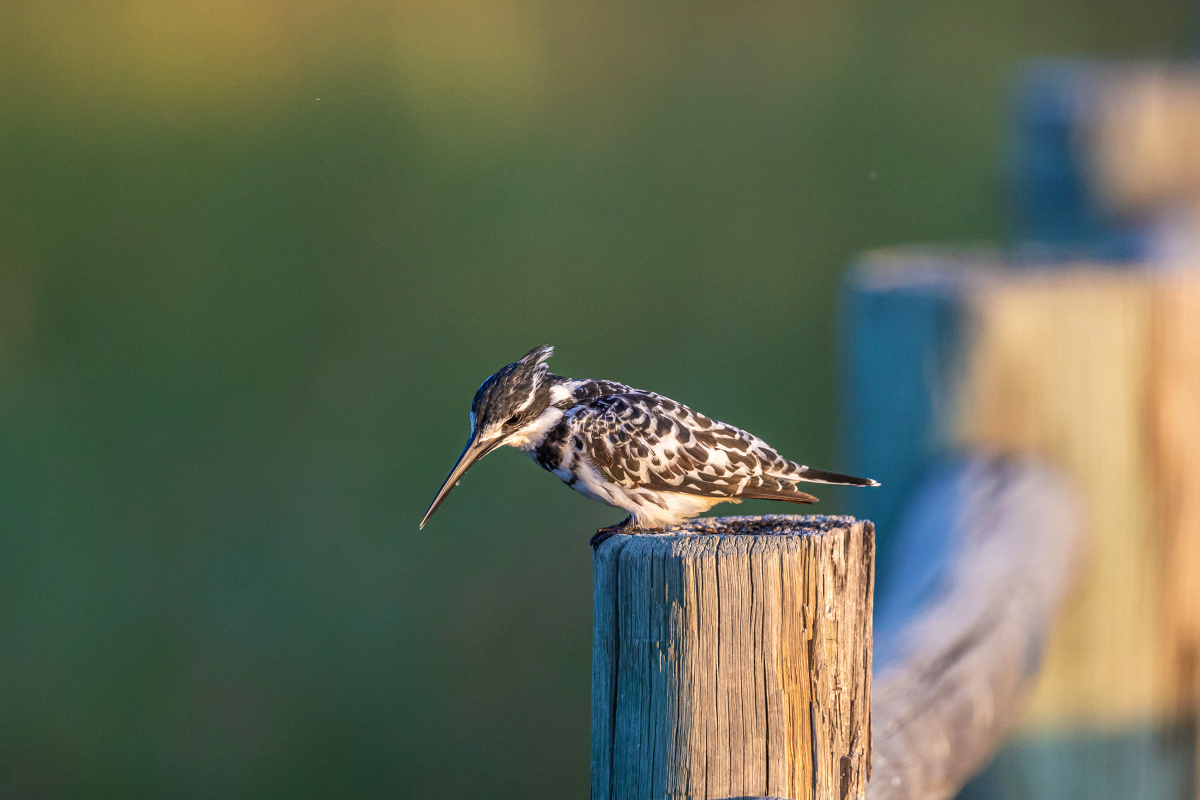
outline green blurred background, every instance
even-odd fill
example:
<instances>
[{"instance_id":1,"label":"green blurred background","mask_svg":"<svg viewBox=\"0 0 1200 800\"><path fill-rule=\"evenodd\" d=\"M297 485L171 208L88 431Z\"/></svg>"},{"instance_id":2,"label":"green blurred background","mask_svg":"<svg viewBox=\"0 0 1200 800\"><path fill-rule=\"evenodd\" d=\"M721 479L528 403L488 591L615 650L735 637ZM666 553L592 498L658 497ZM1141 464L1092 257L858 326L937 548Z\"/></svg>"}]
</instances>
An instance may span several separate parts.
<instances>
[{"instance_id":1,"label":"green blurred background","mask_svg":"<svg viewBox=\"0 0 1200 800\"><path fill-rule=\"evenodd\" d=\"M559 347L551 369L568 376L613 378L674 397L757 433L808 464L853 470L837 453L836 316L841 272L857 250L902 241L1004 239L1007 225L1002 169L1008 83L1019 62L1037 55L1176 56L1187 52L1186 0L867 2L633 3L598 0L453 0L449 2L285 0L3 0L0 4L0 797L585 797L588 771L591 531L622 516L574 494L514 451L498 452L476 467L422 534L415 526L466 438L469 401L481 379L542 341ZM848 497L827 494L820 512L847 511ZM746 514L780 510L748 502Z\"/></svg>"}]
</instances>

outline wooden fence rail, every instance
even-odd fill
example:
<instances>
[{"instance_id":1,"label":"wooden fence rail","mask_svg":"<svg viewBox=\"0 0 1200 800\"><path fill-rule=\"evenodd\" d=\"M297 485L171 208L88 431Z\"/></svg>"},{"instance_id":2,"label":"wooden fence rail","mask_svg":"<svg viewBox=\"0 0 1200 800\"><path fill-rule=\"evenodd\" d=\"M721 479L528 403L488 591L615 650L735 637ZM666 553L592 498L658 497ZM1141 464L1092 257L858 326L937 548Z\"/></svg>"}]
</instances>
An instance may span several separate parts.
<instances>
[{"instance_id":1,"label":"wooden fence rail","mask_svg":"<svg viewBox=\"0 0 1200 800\"><path fill-rule=\"evenodd\" d=\"M977 458L952 461L935 470L916 495L896 534L899 554L877 615L874 699L874 777L867 791L868 800L942 800L953 796L991 757L1014 729L1038 675L1042 654L1082 557L1083 534L1078 502L1063 477L1046 468L1014 459Z\"/></svg>"}]
</instances>

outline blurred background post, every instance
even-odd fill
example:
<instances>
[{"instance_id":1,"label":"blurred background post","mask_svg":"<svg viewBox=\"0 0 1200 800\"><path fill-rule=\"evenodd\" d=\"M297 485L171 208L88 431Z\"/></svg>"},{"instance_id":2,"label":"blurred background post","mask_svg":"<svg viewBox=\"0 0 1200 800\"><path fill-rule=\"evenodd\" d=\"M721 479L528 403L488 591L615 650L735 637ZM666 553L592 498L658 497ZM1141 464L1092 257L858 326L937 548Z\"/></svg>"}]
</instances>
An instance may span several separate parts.
<instances>
[{"instance_id":1,"label":"blurred background post","mask_svg":"<svg viewBox=\"0 0 1200 800\"><path fill-rule=\"evenodd\" d=\"M1084 503L1085 550L1065 612L1051 636L1019 731L994 764L967 789L966 797L1188 798L1195 796L1200 659L1200 296L1200 69L1163 65L1057 63L1031 69L1020 84L1013 164L1020 231L1031 237L1007 253L920 248L876 252L864 258L850 279L848 310L850 398L887 370L899 388L893 397L861 400L849 415L850 443L869 472L898 483L906 492L872 500L881 531L917 512L905 498L961 452L1015 455L1043 460L1069 476ZM906 574L896 570L911 555L911 541L896 539L880 547L881 596ZM1044 555L1029 547L1027 569L1033 572Z\"/></svg>"},{"instance_id":2,"label":"blurred background post","mask_svg":"<svg viewBox=\"0 0 1200 800\"><path fill-rule=\"evenodd\" d=\"M1180 66L1112 70L1118 88L1090 120L1079 187L1114 207L1061 234L1033 209L1032 171L1004 182L1002 165L1037 151L1010 87L1047 85L1036 70L1053 71L1049 103L1094 83L1107 99L1112 61L1176 63L1193 49L1194 3L1182 0L893 4L852 0L638 5L612 1L220 0L3 0L0 12L0 797L583 797L588 787L591 531L619 517L572 494L513 452L489 456L421 535L415 524L458 449L478 381L541 341L557 345L556 372L615 379L662 392L760 434L797 458L885 481L860 514L878 523L881 569L923 470L958 445L1038 450L1105 511L1091 558L1013 753L1082 729L1117 736L1089 764L1118 752L1157 753L1170 768L1138 755L1140 787L1190 779L1185 691L1194 638L1195 421L1195 301L1161 287L1188 279L1144 264L1182 261L1191 241L1185 168L1189 74ZM1069 249L1075 268L1028 280L934 278L917 291L906 270L881 290L874 264L929 258L855 255L902 242L1036 241L999 256L946 253L938 276L963 273L963 261L1040 263ZM843 408L838 384L870 366L891 395ZM858 433L880 413L897 450L870 450ZM1136 109L1176 109L1143 130L1121 127ZM1168 731L1144 750L1124 751L1129 731ZM988 404L988 386L1024 391L1028 402ZM1113 641L1093 626L1102 607L1120 615ZM1059 131L1076 131L1073 106L1047 111ZM854 511L849 494L829 494L817 511ZM1124 667L1088 660L1129 645ZM1066 342L1109 366L1075 363ZM1145 153L1132 170L1108 151ZM892 352L865 344L893 330ZM843 268L864 266L849 293ZM1075 681L1066 668L1096 663Z\"/></svg>"}]
</instances>

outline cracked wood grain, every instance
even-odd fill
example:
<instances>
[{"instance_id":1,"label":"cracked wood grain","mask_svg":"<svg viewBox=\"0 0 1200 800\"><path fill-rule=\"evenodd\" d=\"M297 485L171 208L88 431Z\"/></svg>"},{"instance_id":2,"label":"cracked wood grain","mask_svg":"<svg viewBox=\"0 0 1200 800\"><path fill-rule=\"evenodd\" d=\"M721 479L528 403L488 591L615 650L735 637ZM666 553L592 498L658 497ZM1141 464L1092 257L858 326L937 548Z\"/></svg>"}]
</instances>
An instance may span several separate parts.
<instances>
[{"instance_id":1,"label":"cracked wood grain","mask_svg":"<svg viewBox=\"0 0 1200 800\"><path fill-rule=\"evenodd\" d=\"M697 520L654 535L616 535L598 549L594 566L594 612L592 774L592 800L712 800L773 795L804 800L863 798L870 764L870 685L874 526L848 517L772 516Z\"/></svg>"}]
</instances>

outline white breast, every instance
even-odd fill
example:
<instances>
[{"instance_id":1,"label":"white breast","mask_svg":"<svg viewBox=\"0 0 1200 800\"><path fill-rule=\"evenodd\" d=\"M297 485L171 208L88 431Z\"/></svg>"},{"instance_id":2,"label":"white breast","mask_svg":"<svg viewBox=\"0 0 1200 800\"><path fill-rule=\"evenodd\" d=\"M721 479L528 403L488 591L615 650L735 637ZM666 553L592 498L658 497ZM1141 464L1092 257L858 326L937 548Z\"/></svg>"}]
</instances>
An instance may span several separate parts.
<instances>
[{"instance_id":1,"label":"white breast","mask_svg":"<svg viewBox=\"0 0 1200 800\"><path fill-rule=\"evenodd\" d=\"M560 477L567 481L574 477L573 488L586 496L603 503L626 510L633 516L635 524L643 528L657 528L671 525L696 516L722 502L741 502L735 498L711 497L675 492L664 492L641 488L627 488L606 480L585 456L578 456L570 469L564 469Z\"/></svg>"}]
</instances>

